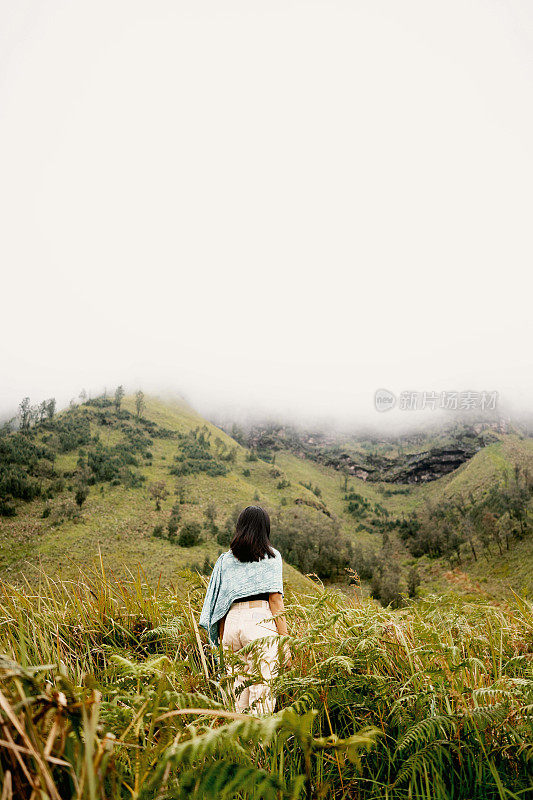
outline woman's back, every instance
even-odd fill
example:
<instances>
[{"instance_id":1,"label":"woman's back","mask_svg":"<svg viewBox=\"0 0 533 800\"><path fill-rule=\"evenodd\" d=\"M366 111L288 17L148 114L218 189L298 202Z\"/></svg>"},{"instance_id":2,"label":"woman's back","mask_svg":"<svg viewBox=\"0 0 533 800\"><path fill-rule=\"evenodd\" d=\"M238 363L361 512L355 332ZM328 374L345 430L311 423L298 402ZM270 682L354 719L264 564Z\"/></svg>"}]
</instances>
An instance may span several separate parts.
<instances>
[{"instance_id":1,"label":"woman's back","mask_svg":"<svg viewBox=\"0 0 533 800\"><path fill-rule=\"evenodd\" d=\"M208 586L200 619L200 625L208 630L210 640L218 645L218 632L216 628L218 621L224 617L233 603L240 599L245 599L258 594L283 593L282 560L281 555L275 548L271 548L273 555L265 557L258 561L243 562L236 558L230 549L221 555L215 564Z\"/></svg>"},{"instance_id":2,"label":"woman's back","mask_svg":"<svg viewBox=\"0 0 533 800\"><path fill-rule=\"evenodd\" d=\"M207 629L211 643L217 646L220 636L224 650L236 653L246 648L241 658L241 668L233 681L236 708L240 711L250 708L254 712L272 713L275 701L270 688L270 682L279 668L277 636L287 634L283 600L282 559L280 554L270 543L270 521L267 513L260 507L249 506L239 516L229 551L220 555L215 565L208 585L199 624ZM255 671L247 645L257 641L259 649L259 664L263 682L251 685L244 676Z\"/></svg>"}]
</instances>

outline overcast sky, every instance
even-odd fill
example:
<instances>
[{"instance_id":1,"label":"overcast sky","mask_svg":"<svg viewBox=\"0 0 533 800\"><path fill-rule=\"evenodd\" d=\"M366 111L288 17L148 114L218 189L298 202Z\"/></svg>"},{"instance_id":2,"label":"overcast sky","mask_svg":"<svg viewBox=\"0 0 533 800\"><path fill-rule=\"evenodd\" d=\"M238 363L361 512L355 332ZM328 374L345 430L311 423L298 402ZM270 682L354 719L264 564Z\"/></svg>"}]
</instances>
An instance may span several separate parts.
<instances>
[{"instance_id":1,"label":"overcast sky","mask_svg":"<svg viewBox=\"0 0 533 800\"><path fill-rule=\"evenodd\" d=\"M531 306L533 239L533 3L488 0L448 2L244 0L33 2L0 0L0 115L1 413L14 408L24 394L36 401L54 395L64 404L83 388L92 393L124 383L127 389L177 389L205 410L235 406L351 420L374 417L374 390L498 390L505 401L527 409L533 400Z\"/></svg>"}]
</instances>

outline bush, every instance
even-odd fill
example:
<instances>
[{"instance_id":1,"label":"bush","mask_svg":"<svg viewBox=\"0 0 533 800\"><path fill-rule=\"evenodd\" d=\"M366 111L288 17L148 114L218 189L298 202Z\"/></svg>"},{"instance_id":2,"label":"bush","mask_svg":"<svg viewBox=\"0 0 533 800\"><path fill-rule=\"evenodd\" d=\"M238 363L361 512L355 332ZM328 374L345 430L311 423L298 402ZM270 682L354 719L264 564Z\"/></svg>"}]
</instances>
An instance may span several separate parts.
<instances>
[{"instance_id":1,"label":"bush","mask_svg":"<svg viewBox=\"0 0 533 800\"><path fill-rule=\"evenodd\" d=\"M164 533L164 528L162 524L157 524L154 528L152 534L155 538L164 538L163 531Z\"/></svg>"},{"instance_id":2,"label":"bush","mask_svg":"<svg viewBox=\"0 0 533 800\"><path fill-rule=\"evenodd\" d=\"M208 523L214 524L216 519L217 509L215 504L211 500L208 504L205 510L205 516Z\"/></svg>"},{"instance_id":3,"label":"bush","mask_svg":"<svg viewBox=\"0 0 533 800\"><path fill-rule=\"evenodd\" d=\"M273 522L273 542L287 561L304 573L314 573L325 580L337 577L347 568L352 567L353 557L351 542L341 533L338 521L325 515L318 511L304 507L285 509L280 508Z\"/></svg>"},{"instance_id":4,"label":"bush","mask_svg":"<svg viewBox=\"0 0 533 800\"><path fill-rule=\"evenodd\" d=\"M80 509L87 498L89 491L88 487L84 485L77 486L75 493L75 499L76 503Z\"/></svg>"},{"instance_id":5,"label":"bush","mask_svg":"<svg viewBox=\"0 0 533 800\"><path fill-rule=\"evenodd\" d=\"M401 607L403 600L401 593L400 578L400 573L399 568L393 564L374 570L371 585L371 596L379 600L384 607L390 606L395 609Z\"/></svg>"},{"instance_id":6,"label":"bush","mask_svg":"<svg viewBox=\"0 0 533 800\"><path fill-rule=\"evenodd\" d=\"M196 431L192 431L188 434L179 434L180 451L174 458L175 463L170 469L171 474L179 476L184 476L194 474L205 473L212 477L226 475L228 470L224 464L213 456L210 450L210 443L208 438L202 433L198 434Z\"/></svg>"},{"instance_id":7,"label":"bush","mask_svg":"<svg viewBox=\"0 0 533 800\"><path fill-rule=\"evenodd\" d=\"M79 509L73 501L69 499L61 501L53 510L52 519L54 525L59 525L66 521L72 521L77 522L80 518L80 514Z\"/></svg>"},{"instance_id":8,"label":"bush","mask_svg":"<svg viewBox=\"0 0 533 800\"><path fill-rule=\"evenodd\" d=\"M157 511L161 511L161 504L167 498L169 493L167 489L164 481L159 481L152 483L149 487L149 492L150 496L155 502Z\"/></svg>"},{"instance_id":9,"label":"bush","mask_svg":"<svg viewBox=\"0 0 533 800\"><path fill-rule=\"evenodd\" d=\"M21 466L17 465L13 465L4 470L0 473L0 497L5 497L9 496L27 501L32 500L41 495L41 489L39 483L29 476Z\"/></svg>"},{"instance_id":10,"label":"bush","mask_svg":"<svg viewBox=\"0 0 533 800\"><path fill-rule=\"evenodd\" d=\"M218 544L228 549L232 538L232 531L226 526L219 530L216 536L216 540Z\"/></svg>"},{"instance_id":11,"label":"bush","mask_svg":"<svg viewBox=\"0 0 533 800\"><path fill-rule=\"evenodd\" d=\"M183 525L178 538L178 545L182 547L193 547L200 543L201 539L201 525L197 522L190 522Z\"/></svg>"},{"instance_id":12,"label":"bush","mask_svg":"<svg viewBox=\"0 0 533 800\"><path fill-rule=\"evenodd\" d=\"M146 476L141 473L132 470L128 467L121 467L119 474L119 478L122 484L127 488L137 488L143 485L146 480Z\"/></svg>"},{"instance_id":13,"label":"bush","mask_svg":"<svg viewBox=\"0 0 533 800\"><path fill-rule=\"evenodd\" d=\"M179 528L179 520L176 518L171 516L168 523L167 527L169 538L174 538L176 535Z\"/></svg>"},{"instance_id":14,"label":"bush","mask_svg":"<svg viewBox=\"0 0 533 800\"><path fill-rule=\"evenodd\" d=\"M408 573L407 580L407 584L408 594L410 598L416 598L421 581L421 579L417 568L414 564L410 569Z\"/></svg>"},{"instance_id":15,"label":"bush","mask_svg":"<svg viewBox=\"0 0 533 800\"><path fill-rule=\"evenodd\" d=\"M3 497L5 498L0 499L0 516L8 518L14 517L17 513L15 504L11 498Z\"/></svg>"},{"instance_id":16,"label":"bush","mask_svg":"<svg viewBox=\"0 0 533 800\"><path fill-rule=\"evenodd\" d=\"M378 557L372 548L356 544L352 547L354 566L361 580L367 580L371 579L378 564Z\"/></svg>"}]
</instances>

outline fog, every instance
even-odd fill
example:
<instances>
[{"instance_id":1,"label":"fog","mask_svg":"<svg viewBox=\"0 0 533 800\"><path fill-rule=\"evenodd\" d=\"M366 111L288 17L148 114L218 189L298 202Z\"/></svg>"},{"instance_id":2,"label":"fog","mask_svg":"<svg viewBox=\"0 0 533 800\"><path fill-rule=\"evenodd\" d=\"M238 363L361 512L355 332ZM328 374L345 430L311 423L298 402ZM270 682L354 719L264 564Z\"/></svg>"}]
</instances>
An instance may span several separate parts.
<instances>
[{"instance_id":1,"label":"fog","mask_svg":"<svg viewBox=\"0 0 533 800\"><path fill-rule=\"evenodd\" d=\"M287 416L293 419L393 425L435 413L374 410L374 394L379 388L394 392L495 391L505 411L525 412L533 399L531 323L533 184L533 6L527 2L290 2L131 2L21 2L0 4L0 260L2 275L0 415L10 415L25 394L35 402L54 395L62 406L84 389L93 394L123 383L127 390L178 392L206 414Z\"/></svg>"}]
</instances>

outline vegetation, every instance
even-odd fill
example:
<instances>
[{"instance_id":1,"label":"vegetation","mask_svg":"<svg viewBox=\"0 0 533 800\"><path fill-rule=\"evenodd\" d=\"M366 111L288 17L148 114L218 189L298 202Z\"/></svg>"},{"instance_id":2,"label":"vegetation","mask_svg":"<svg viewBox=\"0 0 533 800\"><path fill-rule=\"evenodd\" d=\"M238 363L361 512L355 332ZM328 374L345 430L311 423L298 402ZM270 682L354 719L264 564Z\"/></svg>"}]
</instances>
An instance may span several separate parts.
<instances>
[{"instance_id":1,"label":"vegetation","mask_svg":"<svg viewBox=\"0 0 533 800\"><path fill-rule=\"evenodd\" d=\"M135 393L135 406L136 414L137 418L141 418L143 415L146 408L145 397L143 392L140 390Z\"/></svg>"},{"instance_id":2,"label":"vegetation","mask_svg":"<svg viewBox=\"0 0 533 800\"><path fill-rule=\"evenodd\" d=\"M315 574L324 580L346 576L346 570L354 566L352 542L341 533L338 521L322 514L317 514L308 508L299 507L291 510L281 508L273 513L273 541L286 560L305 574Z\"/></svg>"},{"instance_id":3,"label":"vegetation","mask_svg":"<svg viewBox=\"0 0 533 800\"><path fill-rule=\"evenodd\" d=\"M174 456L175 463L170 471L172 475L182 476L193 475L203 472L212 477L227 474L227 469L220 459L213 455L211 450L210 432L205 426L201 429L197 428L187 434L177 434L180 445L180 452ZM226 460L233 460L233 450L224 456Z\"/></svg>"},{"instance_id":4,"label":"vegetation","mask_svg":"<svg viewBox=\"0 0 533 800\"><path fill-rule=\"evenodd\" d=\"M150 485L149 490L150 496L155 502L155 506L157 511L161 511L161 503L168 497L169 493L167 489L165 481L157 481Z\"/></svg>"},{"instance_id":5,"label":"vegetation","mask_svg":"<svg viewBox=\"0 0 533 800\"><path fill-rule=\"evenodd\" d=\"M364 583L364 592L399 607L413 591L409 575L413 567L417 575L416 595L451 587L469 593L473 581L481 582L486 592L502 596L509 584L521 592L533 591L531 507L532 442L512 435L484 448L454 473L422 485L402 486L367 482L306 456L298 457L277 445L273 434L252 441L250 451L181 403L163 403L142 393L121 397L117 408L114 395L92 398L81 392L80 403L58 414L25 401L21 405L30 427L15 431L4 425L0 439L0 572L22 580L39 561L50 572L60 568L67 575L72 565L61 556L67 551L75 560L92 559L97 542L106 561L123 576L141 560L151 580L173 581L176 570L206 558L212 563L232 539L234 509L258 501L272 513L274 542L288 563L304 573L316 573L322 580L347 586L346 569L357 570ZM180 529L189 522L201 525L200 541L191 548L177 547ZM394 455L421 447L421 441L409 448L398 441ZM297 571L290 578L300 582Z\"/></svg>"},{"instance_id":6,"label":"vegetation","mask_svg":"<svg viewBox=\"0 0 533 800\"><path fill-rule=\"evenodd\" d=\"M396 612L330 592L286 593L293 666L273 680L278 703L274 716L234 715L227 701L228 682L218 653L211 652L196 624L207 578L182 573L179 593L149 586L141 575L121 582L103 571L65 582L42 575L39 592L3 583L0 587L0 726L0 783L3 798L131 798L323 798L467 800L526 797L531 787L533 741L532 606L519 598L507 606L431 597Z\"/></svg>"},{"instance_id":7,"label":"vegetation","mask_svg":"<svg viewBox=\"0 0 533 800\"><path fill-rule=\"evenodd\" d=\"M522 596L493 604L502 586L514 585L524 595L533 588L531 517L532 442L511 435L486 447L455 472L423 485L397 486L366 482L320 460L292 453L272 434L249 442L237 428L233 440L184 405L120 393L87 399L58 414L48 400L34 407L27 398L21 404L18 430L6 423L0 433L0 576L11 579L0 587L0 798L45 798L236 798L375 798L526 798L531 779L532 608ZM271 512L273 543L283 554L293 667L274 679L279 708L273 718L237 718L228 713L227 682L219 654L213 654L196 624L207 579L218 554L229 546L238 513L253 498ZM101 554L100 572L79 574L66 553L90 564L98 542ZM322 590L302 572L343 587L344 594ZM400 458L403 442L380 452L380 458ZM435 586L463 593L436 598L429 594ZM40 561L52 575L31 569ZM131 577L139 561L147 571ZM350 580L357 597L347 594Z\"/></svg>"},{"instance_id":8,"label":"vegetation","mask_svg":"<svg viewBox=\"0 0 533 800\"><path fill-rule=\"evenodd\" d=\"M180 531L178 539L178 544L182 547L193 547L199 544L201 540L201 525L197 522L190 522L183 525Z\"/></svg>"},{"instance_id":9,"label":"vegetation","mask_svg":"<svg viewBox=\"0 0 533 800\"><path fill-rule=\"evenodd\" d=\"M482 496L459 497L433 505L429 503L409 519L403 521L399 527L401 536L414 556L446 557L452 566L461 563L465 549L476 562L484 551L491 557L495 551L501 556L504 550L510 550L513 544L531 534L532 525L531 514L531 500L533 496L533 481L527 470L523 470L517 465L512 472L505 471L499 482L487 488Z\"/></svg>"}]
</instances>

